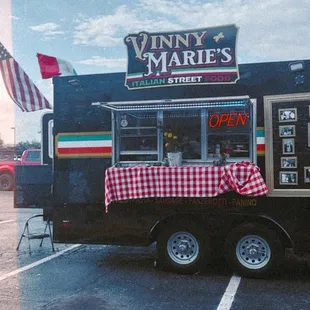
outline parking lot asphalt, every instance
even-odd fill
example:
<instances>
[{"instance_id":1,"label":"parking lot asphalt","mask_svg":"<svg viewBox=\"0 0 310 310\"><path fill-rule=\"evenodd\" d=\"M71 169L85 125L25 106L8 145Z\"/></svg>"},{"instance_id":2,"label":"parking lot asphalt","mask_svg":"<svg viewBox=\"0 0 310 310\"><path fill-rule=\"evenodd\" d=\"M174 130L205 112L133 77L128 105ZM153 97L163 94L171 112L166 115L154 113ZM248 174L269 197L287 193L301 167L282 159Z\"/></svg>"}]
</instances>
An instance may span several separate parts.
<instances>
[{"instance_id":1,"label":"parking lot asphalt","mask_svg":"<svg viewBox=\"0 0 310 310\"><path fill-rule=\"evenodd\" d=\"M278 275L268 279L253 279L241 278L240 283L233 294L227 288L233 275L227 268L223 261L216 261L204 274L188 275L180 275L153 268L153 263L156 255L154 245L147 248L95 245L79 245L55 244L56 253L52 252L50 242L46 238L41 248L38 240L31 240L33 254L29 255L27 239L23 241L20 249L16 252L16 247L25 222L31 215L39 214L43 211L38 209L18 210L13 208L13 192L0 192L1 211L0 218L0 309L98 309L198 309L296 309L310 309L310 270L308 261L290 258L285 269ZM44 229L44 223L37 221L31 228L37 231ZM223 304L223 295L227 300Z\"/></svg>"}]
</instances>

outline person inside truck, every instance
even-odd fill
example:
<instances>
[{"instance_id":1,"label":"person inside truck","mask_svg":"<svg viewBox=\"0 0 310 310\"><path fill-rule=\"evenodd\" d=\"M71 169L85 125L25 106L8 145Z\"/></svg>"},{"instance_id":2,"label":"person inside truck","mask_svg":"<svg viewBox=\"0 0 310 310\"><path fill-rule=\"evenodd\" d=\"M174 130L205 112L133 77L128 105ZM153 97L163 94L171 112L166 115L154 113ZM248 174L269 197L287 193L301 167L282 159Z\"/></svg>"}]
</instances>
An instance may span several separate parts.
<instances>
[{"instance_id":1,"label":"person inside truck","mask_svg":"<svg viewBox=\"0 0 310 310\"><path fill-rule=\"evenodd\" d=\"M186 159L198 159L201 157L200 152L200 143L198 138L192 137L191 141L190 138L190 137L186 135L184 135L182 141L182 146L183 158Z\"/></svg>"},{"instance_id":2,"label":"person inside truck","mask_svg":"<svg viewBox=\"0 0 310 310\"><path fill-rule=\"evenodd\" d=\"M139 150L146 151L150 151L155 149L156 148L152 147L151 141L143 137L140 143ZM153 155L149 155L143 154L145 155L137 156L137 160L142 161L150 161L154 160Z\"/></svg>"},{"instance_id":3,"label":"person inside truck","mask_svg":"<svg viewBox=\"0 0 310 310\"><path fill-rule=\"evenodd\" d=\"M152 150L155 148L152 148L150 141L145 138L143 138L140 145L139 149L142 150Z\"/></svg>"}]
</instances>

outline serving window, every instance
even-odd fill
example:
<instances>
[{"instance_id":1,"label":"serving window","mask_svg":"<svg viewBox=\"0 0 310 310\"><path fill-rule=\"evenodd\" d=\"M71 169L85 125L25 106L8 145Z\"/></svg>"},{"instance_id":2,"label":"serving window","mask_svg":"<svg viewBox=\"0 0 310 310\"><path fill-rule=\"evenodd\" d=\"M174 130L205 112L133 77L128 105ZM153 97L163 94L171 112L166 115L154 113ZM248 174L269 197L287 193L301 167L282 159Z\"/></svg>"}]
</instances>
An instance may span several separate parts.
<instances>
[{"instance_id":1,"label":"serving window","mask_svg":"<svg viewBox=\"0 0 310 310\"><path fill-rule=\"evenodd\" d=\"M121 113L117 116L117 121L116 125L118 134L116 136L116 140L118 159L119 162L132 161L159 161L158 134L157 124L158 112L147 112L131 111L133 112Z\"/></svg>"},{"instance_id":2,"label":"serving window","mask_svg":"<svg viewBox=\"0 0 310 310\"><path fill-rule=\"evenodd\" d=\"M208 109L207 114L208 119L207 130L207 136L208 158L219 157L223 156L223 154L228 158L248 158L252 157L252 149L251 151L253 133L252 130L252 121L251 110L249 106L245 104L245 106L230 108L232 107L226 107L214 109Z\"/></svg>"},{"instance_id":3,"label":"serving window","mask_svg":"<svg viewBox=\"0 0 310 310\"><path fill-rule=\"evenodd\" d=\"M170 140L165 138L165 133L171 132L176 139L171 143L175 142L176 146L175 151L181 151L184 160L201 160L201 109L195 110L169 111L163 111L163 117L162 128L164 143L164 154L172 150L169 146Z\"/></svg>"},{"instance_id":4,"label":"serving window","mask_svg":"<svg viewBox=\"0 0 310 310\"><path fill-rule=\"evenodd\" d=\"M244 160L255 162L255 129L256 125L253 104L247 96L234 98L217 98L187 99L163 101L123 102L108 103L103 106L113 111L113 121L114 140L113 151L115 164L126 165L136 164L141 162L148 163L163 163L169 152L182 152L183 164L212 164L214 160L224 156L228 162L234 162Z\"/></svg>"}]
</instances>

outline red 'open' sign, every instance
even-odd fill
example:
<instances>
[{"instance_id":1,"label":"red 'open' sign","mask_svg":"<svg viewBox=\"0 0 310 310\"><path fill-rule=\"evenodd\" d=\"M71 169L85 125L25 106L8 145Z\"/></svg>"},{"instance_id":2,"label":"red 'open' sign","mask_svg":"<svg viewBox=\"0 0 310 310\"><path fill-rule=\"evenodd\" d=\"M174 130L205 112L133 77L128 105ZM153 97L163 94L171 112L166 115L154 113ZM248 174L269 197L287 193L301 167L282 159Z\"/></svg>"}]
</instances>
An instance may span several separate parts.
<instances>
[{"instance_id":1,"label":"red 'open' sign","mask_svg":"<svg viewBox=\"0 0 310 310\"><path fill-rule=\"evenodd\" d=\"M220 127L225 126L229 127L244 126L246 125L248 118L248 113L232 112L228 113L219 113L213 114L209 116L209 126L212 128Z\"/></svg>"}]
</instances>

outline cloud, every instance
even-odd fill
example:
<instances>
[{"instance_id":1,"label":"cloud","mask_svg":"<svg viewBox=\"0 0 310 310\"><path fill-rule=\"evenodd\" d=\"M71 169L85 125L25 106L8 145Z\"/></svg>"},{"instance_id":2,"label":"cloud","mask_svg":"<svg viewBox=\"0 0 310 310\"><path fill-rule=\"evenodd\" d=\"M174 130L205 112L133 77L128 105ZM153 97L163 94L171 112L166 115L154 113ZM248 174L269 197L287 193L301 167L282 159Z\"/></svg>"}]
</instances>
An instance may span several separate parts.
<instances>
[{"instance_id":1,"label":"cloud","mask_svg":"<svg viewBox=\"0 0 310 310\"><path fill-rule=\"evenodd\" d=\"M85 32L81 32L75 35L74 44L80 44L93 46L102 47L114 47L118 45L123 42L122 38L115 38L111 36L99 34L98 35L94 35L92 38L86 35L85 36Z\"/></svg>"},{"instance_id":2,"label":"cloud","mask_svg":"<svg viewBox=\"0 0 310 310\"><path fill-rule=\"evenodd\" d=\"M272 60L281 60L307 58L309 54L310 42L305 38L310 31L310 25L308 21L310 14L310 7L307 0L300 0L296 6L296 0L288 0L284 1L278 0L259 1L253 0L216 0L208 2L201 0L155 0L151 2L147 0L141 0L130 7L126 5L119 6L113 13L90 18L79 16L74 31L74 44L80 44L101 47L115 47L123 44L123 38L130 33L136 33L142 30L151 32L201 28L230 24L236 24L239 28L238 45L238 52L248 56L242 57L245 62Z\"/></svg>"},{"instance_id":3,"label":"cloud","mask_svg":"<svg viewBox=\"0 0 310 310\"><path fill-rule=\"evenodd\" d=\"M98 56L94 56L89 59L82 60L77 63L88 65L91 65L103 67L109 69L115 69L122 70L122 71L126 70L127 63L127 59L125 58L107 58Z\"/></svg>"},{"instance_id":4,"label":"cloud","mask_svg":"<svg viewBox=\"0 0 310 310\"><path fill-rule=\"evenodd\" d=\"M65 32L60 30L59 31L60 26L54 23L45 23L35 26L30 26L29 28L34 31L39 32L43 34L45 38L43 39L49 39L55 37L55 36L65 34Z\"/></svg>"},{"instance_id":5,"label":"cloud","mask_svg":"<svg viewBox=\"0 0 310 310\"><path fill-rule=\"evenodd\" d=\"M123 43L123 39L129 32L150 31L154 32L154 25L156 25L156 31L178 29L182 25L171 22L167 19L163 19L159 17L155 18L151 18L151 14L141 16L140 8L134 9L130 9L125 5L122 6L118 7L113 14L106 15L93 18L86 18L84 17L82 21L76 20L77 25L75 26L74 37L74 44L79 44L102 47L114 47Z\"/></svg>"},{"instance_id":6,"label":"cloud","mask_svg":"<svg viewBox=\"0 0 310 310\"><path fill-rule=\"evenodd\" d=\"M305 58L309 57L310 42L305 38L310 31L309 15L310 17L310 8L308 0L300 0L297 5L295 0L288 0L284 1L278 0L259 1L253 0L217 0L209 2L194 0L189 2L184 0L178 0L173 2L166 0L155 0L151 2L144 0L140 0L139 6L142 11L147 11L155 15L159 14L176 20L191 28L194 20L195 22L195 28L206 27L210 27L228 24L235 24L240 28L238 42L238 52L243 54L251 55L248 60L256 59L265 60L279 60Z\"/></svg>"},{"instance_id":7,"label":"cloud","mask_svg":"<svg viewBox=\"0 0 310 310\"><path fill-rule=\"evenodd\" d=\"M43 23L45 24L41 24L36 26L30 26L30 30L31 29L34 31L43 32L52 31L58 29L60 26L54 23Z\"/></svg>"}]
</instances>

